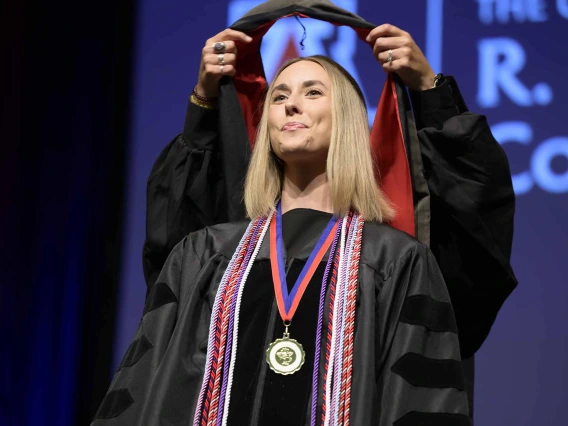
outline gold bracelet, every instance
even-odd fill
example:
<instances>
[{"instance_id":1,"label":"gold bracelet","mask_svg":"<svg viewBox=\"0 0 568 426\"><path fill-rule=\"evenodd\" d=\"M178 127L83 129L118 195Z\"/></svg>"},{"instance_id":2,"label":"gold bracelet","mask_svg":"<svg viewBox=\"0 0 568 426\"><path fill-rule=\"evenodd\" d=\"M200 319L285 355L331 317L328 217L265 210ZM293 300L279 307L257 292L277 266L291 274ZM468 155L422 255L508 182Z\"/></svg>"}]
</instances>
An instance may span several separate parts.
<instances>
[{"instance_id":1,"label":"gold bracelet","mask_svg":"<svg viewBox=\"0 0 568 426\"><path fill-rule=\"evenodd\" d=\"M206 102L198 98L193 94L190 97L190 102L198 106L203 108L212 110L216 109L216 104L208 102Z\"/></svg>"},{"instance_id":2,"label":"gold bracelet","mask_svg":"<svg viewBox=\"0 0 568 426\"><path fill-rule=\"evenodd\" d=\"M437 87L439 82L444 78L444 75L441 73L440 73L435 76L432 88L436 88Z\"/></svg>"}]
</instances>

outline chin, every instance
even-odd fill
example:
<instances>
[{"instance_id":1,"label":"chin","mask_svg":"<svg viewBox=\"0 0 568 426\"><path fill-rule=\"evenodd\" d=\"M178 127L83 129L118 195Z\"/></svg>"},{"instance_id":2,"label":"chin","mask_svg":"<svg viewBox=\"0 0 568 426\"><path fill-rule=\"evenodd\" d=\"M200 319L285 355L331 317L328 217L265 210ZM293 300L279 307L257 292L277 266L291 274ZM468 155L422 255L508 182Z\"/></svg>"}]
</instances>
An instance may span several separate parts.
<instances>
[{"instance_id":1,"label":"chin","mask_svg":"<svg viewBox=\"0 0 568 426\"><path fill-rule=\"evenodd\" d=\"M314 144L313 138L305 135L302 135L296 132L291 132L288 134L283 135L279 138L278 145L281 152L290 151L305 150L309 150Z\"/></svg>"},{"instance_id":2,"label":"chin","mask_svg":"<svg viewBox=\"0 0 568 426\"><path fill-rule=\"evenodd\" d=\"M286 163L291 164L293 163L298 164L304 163L309 164L325 162L327 158L327 151L314 150L306 149L299 149L282 149L279 154L279 158Z\"/></svg>"}]
</instances>

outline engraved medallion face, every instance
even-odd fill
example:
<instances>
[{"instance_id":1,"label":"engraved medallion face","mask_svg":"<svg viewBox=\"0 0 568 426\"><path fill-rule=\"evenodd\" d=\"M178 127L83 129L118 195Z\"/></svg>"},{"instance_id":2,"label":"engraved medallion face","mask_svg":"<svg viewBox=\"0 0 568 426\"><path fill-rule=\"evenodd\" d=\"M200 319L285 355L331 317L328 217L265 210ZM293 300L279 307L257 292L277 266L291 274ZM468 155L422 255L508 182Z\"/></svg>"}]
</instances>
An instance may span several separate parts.
<instances>
[{"instance_id":1,"label":"engraved medallion face","mask_svg":"<svg viewBox=\"0 0 568 426\"><path fill-rule=\"evenodd\" d=\"M288 347L284 346L276 352L276 362L281 366L286 367L292 364L293 364L296 359L296 355L294 351Z\"/></svg>"},{"instance_id":2,"label":"engraved medallion face","mask_svg":"<svg viewBox=\"0 0 568 426\"><path fill-rule=\"evenodd\" d=\"M292 374L300 369L305 360L305 354L303 350L302 345L293 339L283 338L271 343L267 351L267 362L273 371L279 374L285 375Z\"/></svg>"}]
</instances>

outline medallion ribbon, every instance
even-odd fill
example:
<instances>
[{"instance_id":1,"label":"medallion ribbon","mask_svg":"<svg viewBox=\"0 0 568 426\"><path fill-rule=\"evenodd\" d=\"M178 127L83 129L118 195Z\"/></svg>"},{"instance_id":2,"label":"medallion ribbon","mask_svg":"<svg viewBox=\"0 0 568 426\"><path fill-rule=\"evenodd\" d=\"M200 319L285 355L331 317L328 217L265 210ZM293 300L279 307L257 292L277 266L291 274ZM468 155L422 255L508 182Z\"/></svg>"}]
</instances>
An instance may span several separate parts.
<instances>
[{"instance_id":1,"label":"medallion ribbon","mask_svg":"<svg viewBox=\"0 0 568 426\"><path fill-rule=\"evenodd\" d=\"M290 292L287 287L283 251L282 224L282 217L281 204L279 201L275 214L275 219L270 222L270 256L274 288L279 312L283 321L289 323L293 317L308 284L325 254L328 250L334 239L339 222L337 217L333 216L330 220L323 232Z\"/></svg>"}]
</instances>

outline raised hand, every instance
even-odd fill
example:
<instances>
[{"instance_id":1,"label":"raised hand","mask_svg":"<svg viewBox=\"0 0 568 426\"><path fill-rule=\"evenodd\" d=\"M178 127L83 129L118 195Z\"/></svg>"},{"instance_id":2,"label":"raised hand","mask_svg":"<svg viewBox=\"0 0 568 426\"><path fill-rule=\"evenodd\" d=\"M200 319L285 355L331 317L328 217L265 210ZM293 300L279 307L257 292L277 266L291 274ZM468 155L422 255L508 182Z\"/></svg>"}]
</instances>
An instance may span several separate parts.
<instances>
[{"instance_id":1,"label":"raised hand","mask_svg":"<svg viewBox=\"0 0 568 426\"><path fill-rule=\"evenodd\" d=\"M384 71L388 73L392 72L396 72L407 86L412 90L426 90L432 88L436 74L435 74L423 53L414 41L410 34L393 25L387 24L383 24L373 29L369 34L366 40L372 45L374 57L381 63Z\"/></svg>"},{"instance_id":2,"label":"raised hand","mask_svg":"<svg viewBox=\"0 0 568 426\"><path fill-rule=\"evenodd\" d=\"M211 99L217 97L219 92L219 81L223 75L234 76L236 72L237 44L250 42L252 38L241 32L230 29L226 29L213 37L207 40L202 50L202 55L200 69L196 91L198 95ZM216 45L222 49L215 50L215 43L224 43Z\"/></svg>"}]
</instances>

